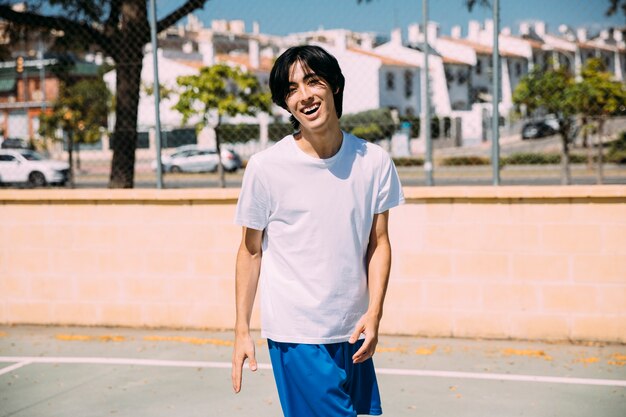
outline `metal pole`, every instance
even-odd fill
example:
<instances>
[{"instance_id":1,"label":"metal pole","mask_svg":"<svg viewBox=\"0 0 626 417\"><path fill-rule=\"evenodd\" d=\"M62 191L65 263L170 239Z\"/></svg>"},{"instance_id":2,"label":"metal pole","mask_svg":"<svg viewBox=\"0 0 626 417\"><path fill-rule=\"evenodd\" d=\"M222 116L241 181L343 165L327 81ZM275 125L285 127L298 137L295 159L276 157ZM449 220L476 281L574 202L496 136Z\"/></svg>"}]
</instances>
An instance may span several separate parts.
<instances>
[{"instance_id":1,"label":"metal pole","mask_svg":"<svg viewBox=\"0 0 626 417\"><path fill-rule=\"evenodd\" d=\"M430 100L430 91L429 68L428 60L429 56L428 33L428 0L422 0L423 12L423 26L424 40L423 44L424 62L424 118L423 122L426 151L424 166L426 177L426 183L429 187L434 185L433 174L432 149L431 127Z\"/></svg>"},{"instance_id":2,"label":"metal pole","mask_svg":"<svg viewBox=\"0 0 626 417\"><path fill-rule=\"evenodd\" d=\"M160 111L160 89L158 71L158 59L157 55L158 51L156 27L156 9L155 0L150 0L150 7L151 11L150 16L151 36L151 40L153 56L153 63L154 85L153 91L155 104L155 134L156 156L156 166L157 186L158 190L163 188L162 164L161 157L161 134Z\"/></svg>"},{"instance_id":3,"label":"metal pole","mask_svg":"<svg viewBox=\"0 0 626 417\"><path fill-rule=\"evenodd\" d=\"M494 22L493 41L493 54L492 77L493 81L492 108L492 151L493 185L500 185L500 168L499 131L499 110L498 106L500 97L500 66L499 45L498 41L500 24L499 9L499 0L493 0L493 18Z\"/></svg>"}]
</instances>

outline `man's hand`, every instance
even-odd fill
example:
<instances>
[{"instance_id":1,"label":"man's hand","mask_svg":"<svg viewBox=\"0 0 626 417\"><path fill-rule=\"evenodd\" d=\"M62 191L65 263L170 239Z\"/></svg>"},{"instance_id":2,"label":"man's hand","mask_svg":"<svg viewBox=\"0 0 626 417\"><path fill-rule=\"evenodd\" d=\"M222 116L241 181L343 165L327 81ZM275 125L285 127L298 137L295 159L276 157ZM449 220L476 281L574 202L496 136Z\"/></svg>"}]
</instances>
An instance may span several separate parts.
<instances>
[{"instance_id":1,"label":"man's hand","mask_svg":"<svg viewBox=\"0 0 626 417\"><path fill-rule=\"evenodd\" d=\"M246 357L249 361L249 367L251 371L257 371L257 363L255 357L255 348L254 341L249 334L245 336L236 336L234 346L232 360L232 382L235 393L240 392L242 383L242 375L243 367Z\"/></svg>"},{"instance_id":2,"label":"man's hand","mask_svg":"<svg viewBox=\"0 0 626 417\"><path fill-rule=\"evenodd\" d=\"M354 344L362 333L366 336L363 344L359 350L353 355L352 359L355 364L363 362L374 355L378 341L378 329L380 320L377 316L365 313L358 322L353 333L349 339L349 343Z\"/></svg>"}]
</instances>

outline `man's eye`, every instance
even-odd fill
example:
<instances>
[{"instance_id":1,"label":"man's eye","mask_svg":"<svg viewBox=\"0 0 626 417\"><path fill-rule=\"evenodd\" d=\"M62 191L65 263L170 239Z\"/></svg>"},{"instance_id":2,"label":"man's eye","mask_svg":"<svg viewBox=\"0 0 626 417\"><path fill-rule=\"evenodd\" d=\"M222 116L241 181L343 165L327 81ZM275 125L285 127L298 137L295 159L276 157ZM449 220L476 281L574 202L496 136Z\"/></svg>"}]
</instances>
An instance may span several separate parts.
<instances>
[{"instance_id":1,"label":"man's eye","mask_svg":"<svg viewBox=\"0 0 626 417\"><path fill-rule=\"evenodd\" d=\"M309 85L316 85L320 84L320 80L316 78L312 78L310 79L309 80Z\"/></svg>"}]
</instances>

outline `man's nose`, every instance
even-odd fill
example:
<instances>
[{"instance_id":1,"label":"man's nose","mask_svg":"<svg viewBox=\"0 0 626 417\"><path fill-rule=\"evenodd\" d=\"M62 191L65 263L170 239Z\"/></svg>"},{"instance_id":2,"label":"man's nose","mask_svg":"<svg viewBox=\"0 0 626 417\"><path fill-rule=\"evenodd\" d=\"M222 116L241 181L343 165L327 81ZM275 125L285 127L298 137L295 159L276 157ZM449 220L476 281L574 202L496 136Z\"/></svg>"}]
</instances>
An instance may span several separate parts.
<instances>
[{"instance_id":1,"label":"man's nose","mask_svg":"<svg viewBox=\"0 0 626 417\"><path fill-rule=\"evenodd\" d=\"M300 92L300 98L302 102L307 101L311 99L312 98L312 94L310 89L306 84L304 84L299 87Z\"/></svg>"}]
</instances>

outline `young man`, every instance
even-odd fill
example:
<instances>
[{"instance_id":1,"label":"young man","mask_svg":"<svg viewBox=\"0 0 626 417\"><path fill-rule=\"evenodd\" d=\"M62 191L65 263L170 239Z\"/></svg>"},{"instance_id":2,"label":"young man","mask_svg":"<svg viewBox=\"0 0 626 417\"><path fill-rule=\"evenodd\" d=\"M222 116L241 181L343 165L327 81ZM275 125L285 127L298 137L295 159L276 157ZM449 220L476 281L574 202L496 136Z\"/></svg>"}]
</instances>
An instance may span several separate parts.
<instances>
[{"instance_id":1,"label":"young man","mask_svg":"<svg viewBox=\"0 0 626 417\"><path fill-rule=\"evenodd\" d=\"M297 46L289 49L278 58L270 74L270 85L273 101L291 113L291 120L297 132L286 137L270 148L253 156L247 166L234 221L244 227L237 259L235 342L232 369L232 381L235 392L240 392L244 360L249 359L250 370L256 370L255 347L249 331L250 318L259 279L261 283L262 335L268 339L271 360L283 412L286 417L345 417L360 414L381 415L382 411L372 358L378 341L378 331L390 271L391 251L387 230L389 209L402 203L404 199L396 170L387 153L379 147L340 130L339 121L342 111L344 79L336 59L323 49L315 46Z\"/></svg>"}]
</instances>

